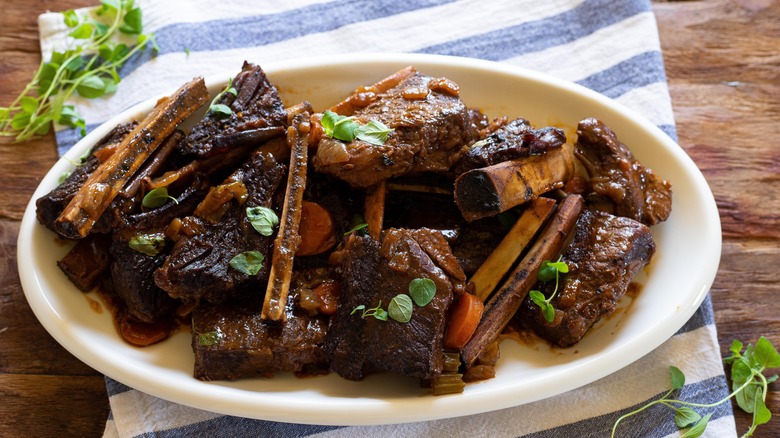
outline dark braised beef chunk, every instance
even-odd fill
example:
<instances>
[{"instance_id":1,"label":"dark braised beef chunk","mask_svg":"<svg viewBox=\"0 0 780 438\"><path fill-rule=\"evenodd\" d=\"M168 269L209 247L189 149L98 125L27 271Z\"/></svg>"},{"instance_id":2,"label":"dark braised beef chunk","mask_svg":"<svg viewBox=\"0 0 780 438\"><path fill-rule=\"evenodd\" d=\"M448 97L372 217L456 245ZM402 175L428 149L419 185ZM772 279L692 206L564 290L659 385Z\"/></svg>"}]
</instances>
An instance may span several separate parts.
<instances>
[{"instance_id":1,"label":"dark braised beef chunk","mask_svg":"<svg viewBox=\"0 0 780 438\"><path fill-rule=\"evenodd\" d=\"M650 169L637 162L627 147L619 141L614 132L600 121L592 118L580 121L577 131L578 137L575 153L584 166L590 177L593 191L597 194L607 198L614 203L614 209L610 213L634 219L647 225L651 225L665 221L671 212L671 186L668 181L662 180ZM605 209L603 198L595 198L599 200L596 209Z\"/></svg>"},{"instance_id":2,"label":"dark braised beef chunk","mask_svg":"<svg viewBox=\"0 0 780 438\"><path fill-rule=\"evenodd\" d=\"M213 188L195 211L195 216L182 219L182 232L171 252L170 256L155 274L156 284L174 297L193 304L202 300L216 303L232 297L241 297L259 293L267 280L271 238L259 234L252 226L246 216L246 208L259 206L270 207L285 175L285 167L268 154L259 151L221 185ZM230 267L229 262L233 257L243 252L257 250L264 256L263 267L256 275L250 276Z\"/></svg>"},{"instance_id":3,"label":"dark braised beef chunk","mask_svg":"<svg viewBox=\"0 0 780 438\"><path fill-rule=\"evenodd\" d=\"M36 216L39 222L54 232L54 223L66 206L101 162L95 154L103 149L115 147L137 126L138 122L132 122L117 126L95 145L84 163L76 167L62 183L50 192L36 201Z\"/></svg>"},{"instance_id":4,"label":"dark braised beef chunk","mask_svg":"<svg viewBox=\"0 0 780 438\"><path fill-rule=\"evenodd\" d=\"M87 292L91 290L99 284L104 273L108 270L111 260L109 249L111 245L111 240L108 235L100 234L91 234L85 238L77 241L75 246L69 251L63 259L57 262L57 265L74 284L82 291Z\"/></svg>"},{"instance_id":5,"label":"dark braised beef chunk","mask_svg":"<svg viewBox=\"0 0 780 438\"><path fill-rule=\"evenodd\" d=\"M286 121L286 112L276 89L269 81L261 68L245 61L240 73L233 79L233 86L237 92L235 96L231 93L224 93L218 103L229 106L233 112L228 116L218 112L209 112L190 132L179 148L180 154L190 159L202 158L223 152L227 149L243 146L247 143L258 144L274 135L281 135Z\"/></svg>"},{"instance_id":6,"label":"dark braised beef chunk","mask_svg":"<svg viewBox=\"0 0 780 438\"><path fill-rule=\"evenodd\" d=\"M443 366L442 345L448 310L453 298L453 291L463 290L465 283L465 277L442 234L436 230L424 229L411 230L401 229L384 230L381 244L369 237L352 235L348 238L345 251L340 307L332 319L326 346L331 362L331 370L348 379L359 380L372 372L389 371L408 376L430 379L440 374ZM430 278L436 284L437 292L431 303L423 307L415 306L410 322L401 323L389 318L385 322L372 317L361 318L361 311L350 314L357 307L363 304L367 310L380 305L384 310L397 294L408 294L409 283L416 278Z\"/></svg>"},{"instance_id":7,"label":"dark braised beef chunk","mask_svg":"<svg viewBox=\"0 0 780 438\"><path fill-rule=\"evenodd\" d=\"M382 94L367 106L356 111L353 118L360 124L366 124L373 120L379 121L393 129L384 145L378 146L357 139L349 143L326 137L321 138L313 163L316 170L338 177L356 187L366 188L389 178L413 172L433 171L438 172L447 172L465 151L465 146L478 136L471 113L458 96L457 86L447 80L415 73L393 88Z\"/></svg>"},{"instance_id":8,"label":"dark braised beef chunk","mask_svg":"<svg viewBox=\"0 0 780 438\"><path fill-rule=\"evenodd\" d=\"M467 276L472 275L490 254L507 232L496 217L481 219L470 223L464 220L453 200L451 194L445 195L418 192L390 191L386 199L386 214L384 224L384 228L430 228L440 230L449 242L452 252Z\"/></svg>"},{"instance_id":9,"label":"dark braised beef chunk","mask_svg":"<svg viewBox=\"0 0 780 438\"><path fill-rule=\"evenodd\" d=\"M170 297L166 292L155 285L153 272L163 264L169 252L160 247L160 252L155 255L147 255L131 248L127 238L155 235L151 232L139 232L132 237L127 233L115 233L110 250L112 258L110 269L113 291L125 304L129 315L140 321L150 323L159 321L173 312L178 305L178 301ZM162 233L157 234L162 238Z\"/></svg>"},{"instance_id":10,"label":"dark braised beef chunk","mask_svg":"<svg viewBox=\"0 0 780 438\"><path fill-rule=\"evenodd\" d=\"M633 219L585 210L578 219L574 239L563 255L562 261L568 263L569 271L557 294L551 302L555 309L555 317L552 323L546 323L539 307L527 297L518 314L522 323L536 331L540 336L561 347L573 345L583 337L589 328L603 316L614 312L619 300L626 292L632 279L650 260L655 251L655 245L649 228ZM542 285L541 291L549 297L555 286L554 281Z\"/></svg>"},{"instance_id":11,"label":"dark braised beef chunk","mask_svg":"<svg viewBox=\"0 0 780 438\"><path fill-rule=\"evenodd\" d=\"M232 380L257 376L270 377L276 372L293 372L305 375L320 374L328 370L327 356L323 347L328 327L328 318L319 315L311 316L299 306L300 291L325 278L321 270L294 274L292 282L293 286L287 304L285 321L277 323L261 320L259 310L262 305L261 292L254 298L240 301L217 304L201 303L193 312L193 349L195 353L195 377L202 380Z\"/></svg>"},{"instance_id":12,"label":"dark braised beef chunk","mask_svg":"<svg viewBox=\"0 0 780 438\"><path fill-rule=\"evenodd\" d=\"M518 118L496 130L484 138L471 145L468 150L455 167L455 174L460 174L469 170L489 166L504 161L544 153L553 148L560 147L566 142L565 134L561 129L550 127L534 129L526 119Z\"/></svg>"}]
</instances>

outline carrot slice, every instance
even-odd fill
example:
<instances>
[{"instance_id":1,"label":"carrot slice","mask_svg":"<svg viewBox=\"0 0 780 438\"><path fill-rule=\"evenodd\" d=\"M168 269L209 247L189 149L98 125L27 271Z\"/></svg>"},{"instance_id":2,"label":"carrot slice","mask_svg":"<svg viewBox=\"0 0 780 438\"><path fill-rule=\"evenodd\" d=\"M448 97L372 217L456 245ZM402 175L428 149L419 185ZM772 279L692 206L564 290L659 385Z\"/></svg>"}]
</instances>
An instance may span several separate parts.
<instances>
[{"instance_id":1,"label":"carrot slice","mask_svg":"<svg viewBox=\"0 0 780 438\"><path fill-rule=\"evenodd\" d=\"M484 308L482 301L475 295L464 293L457 300L453 305L447 330L444 340L444 344L446 348L460 349L464 347L471 337L479 324Z\"/></svg>"},{"instance_id":2,"label":"carrot slice","mask_svg":"<svg viewBox=\"0 0 780 438\"><path fill-rule=\"evenodd\" d=\"M301 237L301 241L295 255L302 256L313 255L323 253L335 245L336 241L333 221L329 211L316 203L308 201L302 201L301 219L298 231Z\"/></svg>"}]
</instances>

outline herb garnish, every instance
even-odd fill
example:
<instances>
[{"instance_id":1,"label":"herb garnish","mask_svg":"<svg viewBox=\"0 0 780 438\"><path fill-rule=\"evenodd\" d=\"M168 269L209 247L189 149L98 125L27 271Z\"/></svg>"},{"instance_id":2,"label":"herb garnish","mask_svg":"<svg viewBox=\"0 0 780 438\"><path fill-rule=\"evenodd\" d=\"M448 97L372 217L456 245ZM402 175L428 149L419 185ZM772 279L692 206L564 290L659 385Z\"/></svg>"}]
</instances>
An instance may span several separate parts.
<instances>
[{"instance_id":1,"label":"herb garnish","mask_svg":"<svg viewBox=\"0 0 780 438\"><path fill-rule=\"evenodd\" d=\"M233 112L231 108L227 105L217 103L223 96L226 93L232 94L233 96L237 96L237 90L232 84L232 78L230 78L228 83L224 90L217 94L212 101L209 108L209 112L214 113L218 117L222 118L230 116Z\"/></svg>"},{"instance_id":2,"label":"herb garnish","mask_svg":"<svg viewBox=\"0 0 780 438\"><path fill-rule=\"evenodd\" d=\"M221 341L224 336L221 331L217 330L218 331L205 332L198 335L197 341L199 346L212 346L216 344Z\"/></svg>"},{"instance_id":3,"label":"herb garnish","mask_svg":"<svg viewBox=\"0 0 780 438\"><path fill-rule=\"evenodd\" d=\"M271 236L273 233L273 229L279 222L279 218L273 210L266 207L258 206L256 207L248 207L246 210L246 216L255 230L263 236Z\"/></svg>"},{"instance_id":4,"label":"herb garnish","mask_svg":"<svg viewBox=\"0 0 780 438\"><path fill-rule=\"evenodd\" d=\"M144 197L142 201L142 206L149 208L157 208L163 206L169 199L173 201L178 205L178 200L175 198L169 195L167 187L158 187L148 192Z\"/></svg>"},{"instance_id":5,"label":"herb garnish","mask_svg":"<svg viewBox=\"0 0 780 438\"><path fill-rule=\"evenodd\" d=\"M329 137L348 142L354 141L356 138L374 145L381 146L386 142L389 134L393 130L377 120L371 120L366 125L361 125L354 120L354 117L343 116L331 111L325 111L322 118L322 125L324 133Z\"/></svg>"},{"instance_id":6,"label":"herb garnish","mask_svg":"<svg viewBox=\"0 0 780 438\"><path fill-rule=\"evenodd\" d=\"M242 252L236 255L229 261L229 265L234 269L247 275L254 276L262 269L264 257L263 254L255 250Z\"/></svg>"},{"instance_id":7,"label":"herb garnish","mask_svg":"<svg viewBox=\"0 0 780 438\"><path fill-rule=\"evenodd\" d=\"M388 313L391 318L402 323L406 323L410 321L413 313L413 307L412 300L408 294L397 294L391 301L388 306Z\"/></svg>"},{"instance_id":8,"label":"herb garnish","mask_svg":"<svg viewBox=\"0 0 780 438\"><path fill-rule=\"evenodd\" d=\"M415 304L420 307L424 307L430 303L436 294L436 286L432 279L426 278L416 278L410 282L409 289L409 294L414 301Z\"/></svg>"},{"instance_id":9,"label":"herb garnish","mask_svg":"<svg viewBox=\"0 0 780 438\"><path fill-rule=\"evenodd\" d=\"M140 234L131 238L128 244L130 248L136 251L149 256L156 256L166 245L164 233L152 233L150 234Z\"/></svg>"},{"instance_id":10,"label":"herb garnish","mask_svg":"<svg viewBox=\"0 0 780 438\"><path fill-rule=\"evenodd\" d=\"M133 0L101 0L102 6L95 8L95 20L88 15L80 16L72 9L63 13L65 25L72 30L67 34L74 40L66 50L53 52L48 62L42 61L33 78L9 106L0 108L0 136L14 136L16 141L22 141L48 133L52 122L79 129L82 136L86 134L86 122L71 106L64 103L75 93L87 98L95 98L114 92L121 79L117 71L130 57L150 44L157 50L153 34L143 34L141 9L135 6ZM121 43L111 42L118 32L137 36L135 45L131 47Z\"/></svg>"},{"instance_id":11,"label":"herb garnish","mask_svg":"<svg viewBox=\"0 0 780 438\"><path fill-rule=\"evenodd\" d=\"M414 308L413 303L420 307L424 307L430 303L434 297L436 292L436 285L431 279L425 278L416 278L409 283L409 294L398 294L390 301L387 311L381 308L381 300L376 308L366 309L366 305L360 305L353 309L350 315L354 314L359 311L363 311L361 317L365 319L368 316L373 316L378 319L386 321L388 316L394 320L401 323L406 323L410 321L413 313Z\"/></svg>"},{"instance_id":12,"label":"herb garnish","mask_svg":"<svg viewBox=\"0 0 780 438\"><path fill-rule=\"evenodd\" d=\"M355 213L349 223L350 229L343 234L346 236L354 232L360 235L365 235L367 232L366 228L369 227L364 218L360 213Z\"/></svg>"},{"instance_id":13,"label":"herb garnish","mask_svg":"<svg viewBox=\"0 0 780 438\"><path fill-rule=\"evenodd\" d=\"M372 316L379 320L386 321L388 317L388 313L381 306L381 300L376 307L367 310L365 305L359 305L353 309L350 313L351 316L359 311L362 311L361 316L362 320Z\"/></svg>"},{"instance_id":14,"label":"herb garnish","mask_svg":"<svg viewBox=\"0 0 780 438\"><path fill-rule=\"evenodd\" d=\"M555 263L548 260L543 262L537 273L537 280L544 282L549 282L555 279L555 289L549 298L545 298L543 294L537 290L531 290L528 295L534 303L541 308L545 320L550 323L554 320L555 310L551 303L558 291L559 283L559 275L568 273L569 269L566 263L561 261L561 256Z\"/></svg>"},{"instance_id":15,"label":"herb garnish","mask_svg":"<svg viewBox=\"0 0 780 438\"><path fill-rule=\"evenodd\" d=\"M356 232L360 235L366 234L362 231L368 227L368 223L361 223L344 233L345 236L350 234L354 232Z\"/></svg>"},{"instance_id":16,"label":"herb garnish","mask_svg":"<svg viewBox=\"0 0 780 438\"><path fill-rule=\"evenodd\" d=\"M771 413L765 403L768 384L778 379L777 375L767 377L763 374L765 370L780 367L780 355L770 341L762 336L754 348L750 343L742 353L743 344L737 340L733 341L730 350L733 355L723 360L731 365L732 393L721 400L710 404L700 404L677 400L669 397L673 391L681 389L685 382L685 376L679 369L673 366L669 367L671 377L672 389L661 398L651 402L638 409L620 417L615 423L612 429L613 438L618 425L623 419L639 413L652 406L658 404L671 408L675 411L675 423L680 429L693 425L682 434L683 437L697 437L702 435L712 414L702 416L692 408L711 408L724 403L735 397L738 405L743 411L753 414L753 422L743 437L751 437L757 426L768 422L771 418Z\"/></svg>"}]
</instances>

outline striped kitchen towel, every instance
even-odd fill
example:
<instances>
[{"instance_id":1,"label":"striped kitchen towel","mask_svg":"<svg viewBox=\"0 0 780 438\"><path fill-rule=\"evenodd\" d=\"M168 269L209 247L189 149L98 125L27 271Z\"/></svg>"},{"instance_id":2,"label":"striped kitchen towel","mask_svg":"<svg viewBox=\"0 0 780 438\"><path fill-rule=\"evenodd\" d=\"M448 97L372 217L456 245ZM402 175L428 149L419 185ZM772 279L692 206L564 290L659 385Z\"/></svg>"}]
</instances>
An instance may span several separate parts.
<instances>
[{"instance_id":1,"label":"striped kitchen towel","mask_svg":"<svg viewBox=\"0 0 780 438\"><path fill-rule=\"evenodd\" d=\"M154 2L141 0L146 31L154 31L160 50L155 56L150 50L133 57L120 71L123 80L115 94L98 100L70 99L91 129L124 109L150 97L168 92L195 76L223 73L227 66L240 66L245 59L258 63L310 56L354 52L409 52L452 55L485 59L541 71L589 87L641 113L675 139L676 135L655 20L648 0L403 0L295 0L285 1L171 0ZM674 336L651 353L617 373L570 392L523 406L459 418L404 424L350 427L301 425L226 416L182 406L144 394L107 377L111 415L106 424L105 437L298 437L426 436L435 437L607 437L616 419L665 393L669 386L666 366L674 364L684 371L688 380L679 397L705 404L721 399L729 393L719 351L711 303L709 296L690 321ZM646 437L678 436L671 410L658 405L621 423L619 436ZM43 56L65 43L67 31L59 13L46 13L39 20ZM715 408L705 436L718 437L735 436L734 416L728 403ZM60 154L80 139L77 130L67 129L56 132Z\"/></svg>"}]
</instances>

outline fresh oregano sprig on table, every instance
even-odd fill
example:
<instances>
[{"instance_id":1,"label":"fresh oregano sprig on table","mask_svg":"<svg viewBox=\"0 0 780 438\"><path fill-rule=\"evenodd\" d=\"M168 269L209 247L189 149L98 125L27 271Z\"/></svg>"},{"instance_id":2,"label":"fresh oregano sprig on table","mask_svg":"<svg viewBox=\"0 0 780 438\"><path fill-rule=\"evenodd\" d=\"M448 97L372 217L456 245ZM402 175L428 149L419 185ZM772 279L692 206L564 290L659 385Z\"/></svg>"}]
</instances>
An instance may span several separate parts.
<instances>
[{"instance_id":1,"label":"fresh oregano sprig on table","mask_svg":"<svg viewBox=\"0 0 780 438\"><path fill-rule=\"evenodd\" d=\"M687 402L670 398L673 392L682 388L685 383L685 376L677 367L669 366L672 388L664 396L620 417L612 427L612 437L614 437L619 423L626 418L637 414L652 406L660 404L675 410L675 424L680 428L690 427L682 433L681 437L692 438L701 436L706 429L711 413L702 417L694 408L711 408L727 402L734 397L739 407L746 412L753 414L753 422L743 437L750 437L759 425L767 423L771 418L771 413L765 403L768 384L778 379L777 375L768 377L763 374L766 370L780 367L780 355L770 341L762 336L754 348L750 343L742 353L743 345L739 340L733 341L730 350L733 355L723 360L731 366L732 393L716 403L704 404Z\"/></svg>"},{"instance_id":2,"label":"fresh oregano sprig on table","mask_svg":"<svg viewBox=\"0 0 780 438\"><path fill-rule=\"evenodd\" d=\"M121 79L117 71L130 57L150 44L157 50L153 34L143 34L142 10L134 5L134 0L101 0L101 6L95 7L87 14L81 16L72 9L63 13L64 21L69 30L70 44L64 51L54 51L48 61L43 60L33 78L14 101L7 107L0 107L0 135L15 137L15 141L23 141L49 132L52 122L79 129L82 136L86 134L86 123L73 106L64 104L74 93L87 98L97 98L115 91ZM118 33L135 36L135 45L131 46L113 40Z\"/></svg>"}]
</instances>

